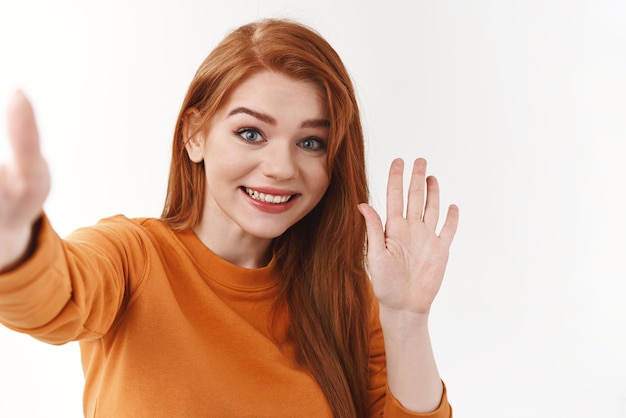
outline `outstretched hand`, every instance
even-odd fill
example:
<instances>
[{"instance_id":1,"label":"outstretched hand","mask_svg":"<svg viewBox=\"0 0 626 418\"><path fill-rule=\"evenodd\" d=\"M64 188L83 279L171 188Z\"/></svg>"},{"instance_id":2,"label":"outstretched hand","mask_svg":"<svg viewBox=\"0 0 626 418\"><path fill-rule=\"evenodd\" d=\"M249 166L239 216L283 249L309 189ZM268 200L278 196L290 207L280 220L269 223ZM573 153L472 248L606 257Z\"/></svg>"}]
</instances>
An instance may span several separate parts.
<instances>
[{"instance_id":1,"label":"outstretched hand","mask_svg":"<svg viewBox=\"0 0 626 418\"><path fill-rule=\"evenodd\" d=\"M0 166L0 271L19 259L27 248L31 230L33 224L42 212L44 203L50 188L50 175L47 164L40 151L38 130L36 125L34 113L29 101L22 92L17 91L8 105L8 136L12 151L12 158Z\"/></svg>"},{"instance_id":2,"label":"outstretched hand","mask_svg":"<svg viewBox=\"0 0 626 418\"><path fill-rule=\"evenodd\" d=\"M372 207L365 203L359 204L359 209L365 219L367 229L368 245L367 263L375 294L382 309L428 315L431 305L441 286L448 259L449 249L456 231L459 215L458 207L454 205L450 206L444 223L438 235L436 230L439 217L439 190L436 178L431 176L426 177L426 161L422 159L415 159L408 194L406 213L404 209L403 174L404 164L401 159L396 159L391 164L387 189L387 219L384 228L380 217Z\"/></svg>"}]
</instances>

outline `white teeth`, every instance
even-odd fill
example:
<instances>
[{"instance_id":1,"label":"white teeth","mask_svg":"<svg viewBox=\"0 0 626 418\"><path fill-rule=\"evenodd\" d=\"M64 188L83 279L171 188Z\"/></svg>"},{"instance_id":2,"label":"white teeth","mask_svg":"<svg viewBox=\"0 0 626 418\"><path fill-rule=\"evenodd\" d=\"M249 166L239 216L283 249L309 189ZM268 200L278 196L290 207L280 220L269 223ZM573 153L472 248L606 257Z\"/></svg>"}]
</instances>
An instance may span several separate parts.
<instances>
[{"instance_id":1,"label":"white teeth","mask_svg":"<svg viewBox=\"0 0 626 418\"><path fill-rule=\"evenodd\" d=\"M245 190L249 196L256 200L262 201L267 203L278 204L287 202L293 195L273 195L269 194L261 193L255 190L249 188L245 188Z\"/></svg>"}]
</instances>

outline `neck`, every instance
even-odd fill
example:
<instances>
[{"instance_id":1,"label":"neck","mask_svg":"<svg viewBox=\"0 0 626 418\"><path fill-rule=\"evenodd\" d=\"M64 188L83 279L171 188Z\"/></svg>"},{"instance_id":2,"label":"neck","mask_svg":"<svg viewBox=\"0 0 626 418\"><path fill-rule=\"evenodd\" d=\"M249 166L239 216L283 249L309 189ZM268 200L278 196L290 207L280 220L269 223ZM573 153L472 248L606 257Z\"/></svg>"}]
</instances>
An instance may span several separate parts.
<instances>
[{"instance_id":1,"label":"neck","mask_svg":"<svg viewBox=\"0 0 626 418\"><path fill-rule=\"evenodd\" d=\"M194 228L194 232L204 245L221 258L233 264L246 268L257 268L266 266L269 262L271 258L271 246L272 240L253 237L248 235L240 234L224 231L219 231L207 227L202 221Z\"/></svg>"}]
</instances>

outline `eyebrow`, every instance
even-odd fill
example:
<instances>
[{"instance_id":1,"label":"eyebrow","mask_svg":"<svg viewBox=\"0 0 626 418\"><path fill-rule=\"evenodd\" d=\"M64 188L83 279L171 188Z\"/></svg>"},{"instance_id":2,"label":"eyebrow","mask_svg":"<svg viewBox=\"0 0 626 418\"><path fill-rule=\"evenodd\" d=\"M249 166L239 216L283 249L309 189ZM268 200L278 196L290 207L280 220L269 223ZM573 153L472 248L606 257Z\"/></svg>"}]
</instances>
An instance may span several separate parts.
<instances>
[{"instance_id":1,"label":"eyebrow","mask_svg":"<svg viewBox=\"0 0 626 418\"><path fill-rule=\"evenodd\" d=\"M229 112L228 117L238 114L244 113L254 117L265 123L272 125L276 125L276 119L266 114L258 112L248 108L244 107L238 107ZM301 125L302 128L319 127L330 127L330 121L326 119L312 119L304 121Z\"/></svg>"}]
</instances>

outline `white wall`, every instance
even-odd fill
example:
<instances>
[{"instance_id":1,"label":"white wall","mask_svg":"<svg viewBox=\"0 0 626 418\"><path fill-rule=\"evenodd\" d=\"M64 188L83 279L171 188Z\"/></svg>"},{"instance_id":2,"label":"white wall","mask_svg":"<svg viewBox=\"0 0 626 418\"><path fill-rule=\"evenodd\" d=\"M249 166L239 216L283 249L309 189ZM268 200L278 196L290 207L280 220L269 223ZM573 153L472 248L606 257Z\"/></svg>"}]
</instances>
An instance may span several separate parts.
<instances>
[{"instance_id":1,"label":"white wall","mask_svg":"<svg viewBox=\"0 0 626 418\"><path fill-rule=\"evenodd\" d=\"M624 143L626 139L626 3L618 0L405 2L304 0L262 1L111 1L105 2L0 0L0 98L5 103L14 87L23 87L33 101L38 115L44 148L52 169L53 188L45 209L62 235L107 215L158 216L163 200L173 124L189 81L202 59L228 30L256 18L275 16L295 18L318 29L336 47L354 77L364 117L373 203L382 210L387 167L392 158L425 156L440 180L444 203L459 203L462 218L445 282L433 310L431 326L437 357L458 417L577 417L626 416L626 277L623 259L626 246ZM82 379L77 345L51 347L1 328L0 333L0 417L81 417ZM0 143L0 159L7 155L5 138Z\"/></svg>"}]
</instances>

